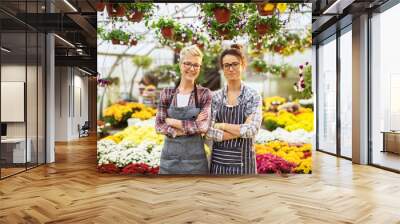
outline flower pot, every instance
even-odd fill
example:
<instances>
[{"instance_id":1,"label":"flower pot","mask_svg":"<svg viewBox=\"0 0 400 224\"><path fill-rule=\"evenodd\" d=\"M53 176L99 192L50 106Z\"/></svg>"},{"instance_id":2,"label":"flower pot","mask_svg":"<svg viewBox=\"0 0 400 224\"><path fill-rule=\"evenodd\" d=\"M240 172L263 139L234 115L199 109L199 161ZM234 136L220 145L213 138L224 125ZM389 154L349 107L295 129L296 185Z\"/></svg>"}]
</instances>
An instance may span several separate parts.
<instances>
[{"instance_id":1,"label":"flower pot","mask_svg":"<svg viewBox=\"0 0 400 224\"><path fill-rule=\"evenodd\" d=\"M162 34L164 38L168 39L172 39L173 35L173 27L164 27L162 28L161 29L161 34Z\"/></svg>"},{"instance_id":2,"label":"flower pot","mask_svg":"<svg viewBox=\"0 0 400 224\"><path fill-rule=\"evenodd\" d=\"M137 45L137 40L133 39L130 41L130 45L133 46Z\"/></svg>"},{"instance_id":3,"label":"flower pot","mask_svg":"<svg viewBox=\"0 0 400 224\"><path fill-rule=\"evenodd\" d=\"M100 12L104 11L106 4L103 2L99 2L97 3L96 4L96 11Z\"/></svg>"},{"instance_id":4,"label":"flower pot","mask_svg":"<svg viewBox=\"0 0 400 224\"><path fill-rule=\"evenodd\" d=\"M261 50L263 46L262 43L257 43L256 45L256 49Z\"/></svg>"},{"instance_id":5,"label":"flower pot","mask_svg":"<svg viewBox=\"0 0 400 224\"><path fill-rule=\"evenodd\" d=\"M177 54L179 54L182 49L183 48L177 47L179 48L174 48L174 52Z\"/></svg>"},{"instance_id":6,"label":"flower pot","mask_svg":"<svg viewBox=\"0 0 400 224\"><path fill-rule=\"evenodd\" d=\"M231 39L231 38L229 34L229 30L223 29L219 28L221 29L217 29L217 31L221 37L223 37L224 40L227 40Z\"/></svg>"},{"instance_id":7,"label":"flower pot","mask_svg":"<svg viewBox=\"0 0 400 224\"><path fill-rule=\"evenodd\" d=\"M215 17L217 22L221 24L224 24L228 22L230 18L231 13L229 9L225 8L215 8L213 11Z\"/></svg>"},{"instance_id":8,"label":"flower pot","mask_svg":"<svg viewBox=\"0 0 400 224\"><path fill-rule=\"evenodd\" d=\"M257 3L257 9L259 13L260 16L266 16L273 15L275 8L275 4L271 3Z\"/></svg>"},{"instance_id":9,"label":"flower pot","mask_svg":"<svg viewBox=\"0 0 400 224\"><path fill-rule=\"evenodd\" d=\"M263 72L263 68L261 67L255 66L254 69L257 73L259 73Z\"/></svg>"},{"instance_id":10,"label":"flower pot","mask_svg":"<svg viewBox=\"0 0 400 224\"><path fill-rule=\"evenodd\" d=\"M119 45L120 44L120 40L116 39L112 39L112 44L115 45Z\"/></svg>"},{"instance_id":11,"label":"flower pot","mask_svg":"<svg viewBox=\"0 0 400 224\"><path fill-rule=\"evenodd\" d=\"M140 22L143 18L144 17L144 13L134 10L128 15L127 16L129 21L134 22Z\"/></svg>"},{"instance_id":12,"label":"flower pot","mask_svg":"<svg viewBox=\"0 0 400 224\"><path fill-rule=\"evenodd\" d=\"M274 52L279 53L281 53L284 47L280 45L277 45L273 47Z\"/></svg>"},{"instance_id":13,"label":"flower pot","mask_svg":"<svg viewBox=\"0 0 400 224\"><path fill-rule=\"evenodd\" d=\"M260 23L256 25L256 31L257 31L259 35L264 35L269 32L270 28L271 27L267 24L264 24Z\"/></svg>"},{"instance_id":14,"label":"flower pot","mask_svg":"<svg viewBox=\"0 0 400 224\"><path fill-rule=\"evenodd\" d=\"M192 39L192 43L193 45L197 45L198 48L202 50L204 49L204 44L202 43L200 43L196 40Z\"/></svg>"},{"instance_id":15,"label":"flower pot","mask_svg":"<svg viewBox=\"0 0 400 224\"><path fill-rule=\"evenodd\" d=\"M107 5L107 11L109 16L112 17L121 17L125 15L125 7L120 5L108 4Z\"/></svg>"}]
</instances>

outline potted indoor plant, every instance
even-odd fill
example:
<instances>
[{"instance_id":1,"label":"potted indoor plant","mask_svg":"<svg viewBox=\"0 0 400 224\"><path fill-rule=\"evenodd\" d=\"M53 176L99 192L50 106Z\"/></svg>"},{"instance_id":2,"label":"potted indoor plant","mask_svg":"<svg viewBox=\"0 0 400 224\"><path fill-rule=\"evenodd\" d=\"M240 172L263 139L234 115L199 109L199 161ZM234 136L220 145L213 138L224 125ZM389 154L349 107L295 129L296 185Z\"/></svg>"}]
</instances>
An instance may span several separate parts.
<instances>
[{"instance_id":1,"label":"potted indoor plant","mask_svg":"<svg viewBox=\"0 0 400 224\"><path fill-rule=\"evenodd\" d=\"M172 38L176 41L184 42L185 43L191 40L193 35L193 31L188 27L186 25L176 24L175 23L174 30L174 38Z\"/></svg>"},{"instance_id":2,"label":"potted indoor plant","mask_svg":"<svg viewBox=\"0 0 400 224\"><path fill-rule=\"evenodd\" d=\"M273 34L277 32L281 27L281 23L279 19L275 16L269 17L261 17L257 14L253 14L253 15L249 17L247 24L247 33L251 36L262 36L266 34Z\"/></svg>"},{"instance_id":3,"label":"potted indoor plant","mask_svg":"<svg viewBox=\"0 0 400 224\"><path fill-rule=\"evenodd\" d=\"M154 4L152 3L127 3L126 5L127 13L126 15L129 21L135 22L139 22L146 16L147 16L152 13L154 8Z\"/></svg>"},{"instance_id":4,"label":"potted indoor plant","mask_svg":"<svg viewBox=\"0 0 400 224\"><path fill-rule=\"evenodd\" d=\"M192 44L196 44L200 49L204 49L204 46L209 42L207 37L206 36L201 34L199 34L195 35L192 39Z\"/></svg>"},{"instance_id":5,"label":"potted indoor plant","mask_svg":"<svg viewBox=\"0 0 400 224\"><path fill-rule=\"evenodd\" d=\"M225 24L225 23L229 22L231 15L231 8L230 4L222 3L203 3L205 4L201 4L201 9L204 13L206 17L214 17L217 22L221 24Z\"/></svg>"},{"instance_id":6,"label":"potted indoor plant","mask_svg":"<svg viewBox=\"0 0 400 224\"><path fill-rule=\"evenodd\" d=\"M96 2L96 11L100 12L104 11L106 4L103 0L99 0L101 1Z\"/></svg>"},{"instance_id":7,"label":"potted indoor plant","mask_svg":"<svg viewBox=\"0 0 400 224\"><path fill-rule=\"evenodd\" d=\"M267 71L267 65L265 61L260 58L257 58L253 60L250 65L254 70L254 71L258 73L262 73Z\"/></svg>"},{"instance_id":8,"label":"potted indoor plant","mask_svg":"<svg viewBox=\"0 0 400 224\"><path fill-rule=\"evenodd\" d=\"M121 30L112 30L108 35L108 39L111 40L113 45L124 43L128 43L130 36L128 33Z\"/></svg>"},{"instance_id":9,"label":"potted indoor plant","mask_svg":"<svg viewBox=\"0 0 400 224\"><path fill-rule=\"evenodd\" d=\"M261 2L263 3L256 3L257 5L257 9L259 13L260 16L266 16L273 15L277 4L273 3Z\"/></svg>"},{"instance_id":10,"label":"potted indoor plant","mask_svg":"<svg viewBox=\"0 0 400 224\"><path fill-rule=\"evenodd\" d=\"M125 11L126 11L124 4L120 3L111 3L107 4L107 10L109 17L121 17L125 15Z\"/></svg>"},{"instance_id":11,"label":"potted indoor plant","mask_svg":"<svg viewBox=\"0 0 400 224\"><path fill-rule=\"evenodd\" d=\"M161 17L158 21L153 23L152 26L152 28L156 28L160 29L160 31L163 37L167 39L173 39L174 33L174 29L176 25L176 22L172 19L171 18Z\"/></svg>"}]
</instances>

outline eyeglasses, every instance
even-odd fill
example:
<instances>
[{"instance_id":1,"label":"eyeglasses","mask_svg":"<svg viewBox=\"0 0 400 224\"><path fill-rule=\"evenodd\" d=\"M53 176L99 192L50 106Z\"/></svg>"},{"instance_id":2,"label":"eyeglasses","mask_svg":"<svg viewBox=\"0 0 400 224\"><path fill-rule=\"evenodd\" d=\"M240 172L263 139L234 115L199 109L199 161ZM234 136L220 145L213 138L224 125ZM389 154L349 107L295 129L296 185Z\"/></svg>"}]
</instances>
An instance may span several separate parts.
<instances>
[{"instance_id":1,"label":"eyeglasses","mask_svg":"<svg viewBox=\"0 0 400 224\"><path fill-rule=\"evenodd\" d=\"M223 64L223 69L229 70L230 68L235 69L237 69L239 67L240 63L236 62L230 64L228 63Z\"/></svg>"},{"instance_id":2,"label":"eyeglasses","mask_svg":"<svg viewBox=\"0 0 400 224\"><path fill-rule=\"evenodd\" d=\"M191 67L195 70L197 70L202 66L198 64L193 64L190 62L183 62L183 66L184 64L185 68L190 69Z\"/></svg>"}]
</instances>

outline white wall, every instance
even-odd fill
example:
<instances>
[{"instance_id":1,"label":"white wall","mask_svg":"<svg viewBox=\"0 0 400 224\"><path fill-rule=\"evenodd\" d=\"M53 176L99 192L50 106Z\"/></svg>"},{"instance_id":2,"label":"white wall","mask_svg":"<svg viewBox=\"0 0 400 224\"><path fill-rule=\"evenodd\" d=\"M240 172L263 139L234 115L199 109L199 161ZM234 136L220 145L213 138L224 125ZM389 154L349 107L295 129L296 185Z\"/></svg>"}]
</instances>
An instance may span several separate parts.
<instances>
[{"instance_id":1,"label":"white wall","mask_svg":"<svg viewBox=\"0 0 400 224\"><path fill-rule=\"evenodd\" d=\"M81 72L75 68L67 67L56 67L56 75L55 108L56 129L55 140L58 141L67 141L79 138L78 125L83 125L88 119L88 78Z\"/></svg>"}]
</instances>

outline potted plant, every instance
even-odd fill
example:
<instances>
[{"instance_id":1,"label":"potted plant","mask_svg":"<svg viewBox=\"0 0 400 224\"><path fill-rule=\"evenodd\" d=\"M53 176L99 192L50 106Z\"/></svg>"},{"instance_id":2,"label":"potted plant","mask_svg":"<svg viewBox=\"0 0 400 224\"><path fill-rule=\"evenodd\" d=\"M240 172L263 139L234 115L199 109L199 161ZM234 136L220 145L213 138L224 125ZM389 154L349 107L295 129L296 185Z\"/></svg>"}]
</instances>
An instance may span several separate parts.
<instances>
[{"instance_id":1,"label":"potted plant","mask_svg":"<svg viewBox=\"0 0 400 224\"><path fill-rule=\"evenodd\" d=\"M257 58L253 60L250 65L254 70L254 71L258 73L262 73L267 71L267 65L265 61L259 58Z\"/></svg>"},{"instance_id":2,"label":"potted plant","mask_svg":"<svg viewBox=\"0 0 400 224\"><path fill-rule=\"evenodd\" d=\"M261 17L257 14L253 14L248 20L247 25L247 33L251 36L262 36L268 33L269 34L275 34L281 27L281 23L279 19L275 16L269 17Z\"/></svg>"},{"instance_id":3,"label":"potted plant","mask_svg":"<svg viewBox=\"0 0 400 224\"><path fill-rule=\"evenodd\" d=\"M269 48L270 51L273 52L280 54L282 54L286 46L287 48L288 43L286 39L283 35L279 35L277 38L270 43Z\"/></svg>"},{"instance_id":4,"label":"potted plant","mask_svg":"<svg viewBox=\"0 0 400 224\"><path fill-rule=\"evenodd\" d=\"M138 41L143 39L144 38L143 35L139 35L136 34L132 35L130 37L129 43L126 43L126 45L129 45L133 46L137 45Z\"/></svg>"},{"instance_id":5,"label":"potted plant","mask_svg":"<svg viewBox=\"0 0 400 224\"><path fill-rule=\"evenodd\" d=\"M106 4L103 0L98 1L100 2L96 2L96 11L100 12L104 11Z\"/></svg>"},{"instance_id":6,"label":"potted plant","mask_svg":"<svg viewBox=\"0 0 400 224\"><path fill-rule=\"evenodd\" d=\"M135 22L139 22L145 17L152 13L154 8L154 4L152 3L127 3L126 6L127 11L127 15L126 15L129 21Z\"/></svg>"},{"instance_id":7,"label":"potted plant","mask_svg":"<svg viewBox=\"0 0 400 224\"><path fill-rule=\"evenodd\" d=\"M159 28L162 35L164 38L172 40L174 35L174 27L176 26L176 22L172 19L164 17L161 17L158 21L153 23L152 26L152 28Z\"/></svg>"},{"instance_id":8,"label":"potted plant","mask_svg":"<svg viewBox=\"0 0 400 224\"><path fill-rule=\"evenodd\" d=\"M266 16L273 15L274 12L276 7L276 4L272 3L268 3L265 2L261 3L257 3L257 9L258 11L260 16Z\"/></svg>"},{"instance_id":9,"label":"potted plant","mask_svg":"<svg viewBox=\"0 0 400 224\"><path fill-rule=\"evenodd\" d=\"M221 24L224 24L230 21L231 13L230 4L218 3L203 3L205 4L201 4L201 9L205 14L206 17L214 17L217 22Z\"/></svg>"},{"instance_id":10,"label":"potted plant","mask_svg":"<svg viewBox=\"0 0 400 224\"><path fill-rule=\"evenodd\" d=\"M175 24L174 29L174 38L172 38L176 41L184 42L185 43L192 39L193 33L193 31L188 27L184 25L179 24Z\"/></svg>"},{"instance_id":11,"label":"potted plant","mask_svg":"<svg viewBox=\"0 0 400 224\"><path fill-rule=\"evenodd\" d=\"M196 44L200 49L204 49L204 46L209 42L207 37L206 36L201 34L198 34L194 36L192 40L192 44Z\"/></svg>"},{"instance_id":12,"label":"potted plant","mask_svg":"<svg viewBox=\"0 0 400 224\"><path fill-rule=\"evenodd\" d=\"M130 36L129 34L121 30L112 30L108 35L108 39L111 40L113 45L124 43L128 43Z\"/></svg>"},{"instance_id":13,"label":"potted plant","mask_svg":"<svg viewBox=\"0 0 400 224\"><path fill-rule=\"evenodd\" d=\"M126 11L124 4L120 3L112 3L107 4L107 10L109 17L121 17L125 15L125 11Z\"/></svg>"}]
</instances>

